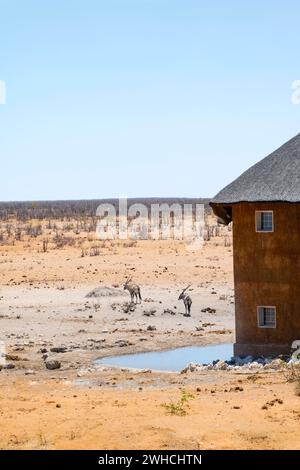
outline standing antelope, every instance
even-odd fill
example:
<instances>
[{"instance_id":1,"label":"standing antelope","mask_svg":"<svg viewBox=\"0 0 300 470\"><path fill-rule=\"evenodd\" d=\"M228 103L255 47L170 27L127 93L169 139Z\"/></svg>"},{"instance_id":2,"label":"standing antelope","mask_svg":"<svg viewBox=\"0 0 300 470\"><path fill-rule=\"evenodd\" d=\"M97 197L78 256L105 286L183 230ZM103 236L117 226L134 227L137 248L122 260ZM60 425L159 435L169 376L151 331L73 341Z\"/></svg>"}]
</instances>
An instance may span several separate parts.
<instances>
[{"instance_id":1,"label":"standing antelope","mask_svg":"<svg viewBox=\"0 0 300 470\"><path fill-rule=\"evenodd\" d=\"M134 296L136 301L135 303L138 303L138 299L140 302L139 302L140 304L142 300L141 296L140 287L136 284L134 284L130 283L132 279L130 278L128 278L125 283L124 286L124 290L128 290L130 294L131 298L131 302L134 303Z\"/></svg>"},{"instance_id":2,"label":"standing antelope","mask_svg":"<svg viewBox=\"0 0 300 470\"><path fill-rule=\"evenodd\" d=\"M179 300L183 300L183 301L185 308L185 313L184 315L189 317L190 315L191 317L191 308L192 302L191 297L186 293L187 289L192 285L188 285L181 293L178 299Z\"/></svg>"}]
</instances>

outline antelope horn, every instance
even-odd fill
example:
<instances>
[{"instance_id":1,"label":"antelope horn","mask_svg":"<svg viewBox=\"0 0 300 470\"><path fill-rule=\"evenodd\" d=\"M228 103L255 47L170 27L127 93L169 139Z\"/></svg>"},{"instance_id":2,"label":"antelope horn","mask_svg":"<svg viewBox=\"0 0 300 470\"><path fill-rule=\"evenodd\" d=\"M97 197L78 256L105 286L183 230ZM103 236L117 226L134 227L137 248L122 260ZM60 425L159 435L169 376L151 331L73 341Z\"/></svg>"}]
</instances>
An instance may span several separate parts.
<instances>
[{"instance_id":1,"label":"antelope horn","mask_svg":"<svg viewBox=\"0 0 300 470\"><path fill-rule=\"evenodd\" d=\"M184 293L191 285L191 284L187 286L183 291Z\"/></svg>"}]
</instances>

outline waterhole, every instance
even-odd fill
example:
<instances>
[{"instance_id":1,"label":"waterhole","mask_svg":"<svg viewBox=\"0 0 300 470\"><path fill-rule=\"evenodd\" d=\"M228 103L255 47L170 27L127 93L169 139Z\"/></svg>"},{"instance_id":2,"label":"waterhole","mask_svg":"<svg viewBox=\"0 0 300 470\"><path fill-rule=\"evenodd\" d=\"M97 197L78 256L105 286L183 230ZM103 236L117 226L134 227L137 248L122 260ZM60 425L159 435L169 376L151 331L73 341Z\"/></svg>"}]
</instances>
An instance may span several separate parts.
<instances>
[{"instance_id":1,"label":"waterhole","mask_svg":"<svg viewBox=\"0 0 300 470\"><path fill-rule=\"evenodd\" d=\"M106 365L124 368L145 369L149 369L161 371L181 371L188 363L207 364L212 362L215 360L230 360L233 355L233 344L219 344L221 345L199 346L192 346L160 351L131 354L107 357L96 360L96 365Z\"/></svg>"}]
</instances>

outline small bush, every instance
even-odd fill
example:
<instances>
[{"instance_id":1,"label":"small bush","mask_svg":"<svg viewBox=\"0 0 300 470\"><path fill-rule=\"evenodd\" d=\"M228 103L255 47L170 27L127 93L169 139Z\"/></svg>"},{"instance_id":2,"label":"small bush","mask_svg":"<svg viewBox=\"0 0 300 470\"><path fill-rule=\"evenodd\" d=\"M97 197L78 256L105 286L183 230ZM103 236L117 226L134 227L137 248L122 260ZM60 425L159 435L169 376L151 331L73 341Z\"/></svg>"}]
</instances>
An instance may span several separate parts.
<instances>
[{"instance_id":1,"label":"small bush","mask_svg":"<svg viewBox=\"0 0 300 470\"><path fill-rule=\"evenodd\" d=\"M195 397L184 389L181 392L181 396L179 400L176 402L167 403L163 403L161 406L165 408L169 414L175 415L184 416L186 415L189 407L189 401Z\"/></svg>"}]
</instances>

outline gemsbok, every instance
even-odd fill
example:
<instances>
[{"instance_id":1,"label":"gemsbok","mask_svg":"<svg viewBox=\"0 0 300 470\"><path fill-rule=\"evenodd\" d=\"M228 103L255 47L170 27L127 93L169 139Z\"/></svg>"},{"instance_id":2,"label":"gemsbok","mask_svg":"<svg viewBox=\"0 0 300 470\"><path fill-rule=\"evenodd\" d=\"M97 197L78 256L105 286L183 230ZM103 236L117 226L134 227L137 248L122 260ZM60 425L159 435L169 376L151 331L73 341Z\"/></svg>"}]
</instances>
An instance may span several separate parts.
<instances>
[{"instance_id":1,"label":"gemsbok","mask_svg":"<svg viewBox=\"0 0 300 470\"><path fill-rule=\"evenodd\" d=\"M142 299L141 296L140 287L136 284L131 283L132 279L130 278L128 278L125 283L124 286L124 290L128 290L130 294L131 298L131 302L134 303L134 298L136 303L141 303Z\"/></svg>"},{"instance_id":2,"label":"gemsbok","mask_svg":"<svg viewBox=\"0 0 300 470\"><path fill-rule=\"evenodd\" d=\"M183 300L183 301L185 308L185 312L184 316L190 317L191 315L191 308L192 302L191 298L186 291L192 285L188 285L181 293L178 299L179 300Z\"/></svg>"}]
</instances>

